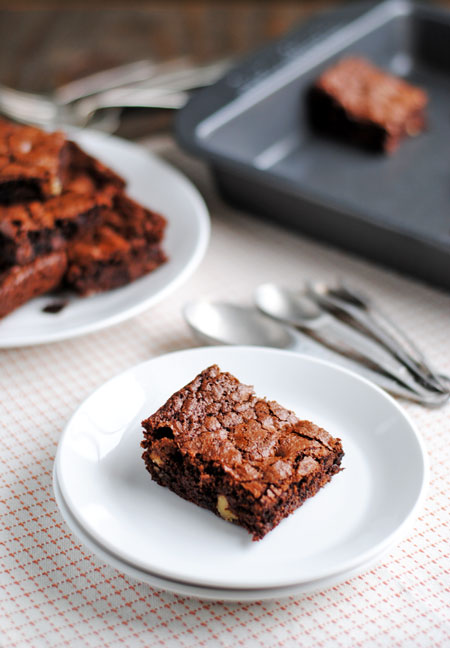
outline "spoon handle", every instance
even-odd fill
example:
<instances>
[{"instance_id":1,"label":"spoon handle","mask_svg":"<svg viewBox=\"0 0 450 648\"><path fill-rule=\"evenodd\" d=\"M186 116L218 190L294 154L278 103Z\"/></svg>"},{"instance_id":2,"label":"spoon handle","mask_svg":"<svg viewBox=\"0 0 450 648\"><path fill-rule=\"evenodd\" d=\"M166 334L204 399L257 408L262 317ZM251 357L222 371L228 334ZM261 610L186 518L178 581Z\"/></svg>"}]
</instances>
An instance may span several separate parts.
<instances>
[{"instance_id":1,"label":"spoon handle","mask_svg":"<svg viewBox=\"0 0 450 648\"><path fill-rule=\"evenodd\" d=\"M395 355L425 386L445 393L449 391L450 383L450 377L440 374L432 368L423 353L417 346L397 324L378 308L370 304L369 299L359 300L345 288L340 288L339 295L330 293L323 295L318 291L319 299L325 299L334 310L338 316L352 318L359 327L381 343Z\"/></svg>"},{"instance_id":2,"label":"spoon handle","mask_svg":"<svg viewBox=\"0 0 450 648\"><path fill-rule=\"evenodd\" d=\"M322 307L318 301L304 291L298 292L273 284L263 284L256 289L254 296L255 301L259 309L276 320L297 327L329 348L363 364L371 369L388 376L404 386L417 393L421 393L426 397L427 391L422 385L415 381L404 365L380 344L364 334L335 317Z\"/></svg>"},{"instance_id":3,"label":"spoon handle","mask_svg":"<svg viewBox=\"0 0 450 648\"><path fill-rule=\"evenodd\" d=\"M430 407L438 407L443 405L449 398L449 394L441 394L436 392L416 391L415 386L409 387L403 385L399 383L391 377L371 369L334 351L311 338L307 335L297 330L293 331L294 341L290 349L291 351L308 355L333 363L360 375L393 395Z\"/></svg>"},{"instance_id":4,"label":"spoon handle","mask_svg":"<svg viewBox=\"0 0 450 648\"><path fill-rule=\"evenodd\" d=\"M429 391L416 381L414 379L404 365L387 351L378 343L368 338L357 330L335 318L324 310L323 315L316 321L321 324L308 328L308 322L298 322L301 327L327 347L371 370L378 375L384 375L426 398Z\"/></svg>"}]
</instances>

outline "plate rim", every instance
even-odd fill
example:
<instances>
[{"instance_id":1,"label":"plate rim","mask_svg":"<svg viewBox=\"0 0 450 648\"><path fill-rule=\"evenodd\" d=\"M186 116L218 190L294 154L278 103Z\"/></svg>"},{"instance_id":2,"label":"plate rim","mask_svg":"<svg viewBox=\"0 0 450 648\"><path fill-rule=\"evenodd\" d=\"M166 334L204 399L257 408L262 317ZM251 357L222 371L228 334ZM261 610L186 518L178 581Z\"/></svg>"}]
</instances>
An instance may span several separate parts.
<instances>
[{"instance_id":1,"label":"plate rim","mask_svg":"<svg viewBox=\"0 0 450 648\"><path fill-rule=\"evenodd\" d=\"M185 596L216 601L243 602L284 599L292 596L307 595L340 585L347 580L357 576L369 569L380 561L389 551L389 546L367 562L362 563L349 572L343 572L327 578L281 587L254 589L249 589L220 588L170 579L139 568L126 562L96 542L89 534L77 521L64 501L58 481L55 465L52 472L52 485L54 497L60 514L74 536L80 541L100 560L107 563L112 568L122 572L128 576L155 588Z\"/></svg>"},{"instance_id":2,"label":"plate rim","mask_svg":"<svg viewBox=\"0 0 450 648\"><path fill-rule=\"evenodd\" d=\"M100 145L105 141L119 147L124 147L136 155L147 156L152 164L156 164L166 173L170 174L183 189L189 193L195 207L194 211L199 232L198 240L186 265L162 288L155 293L140 300L132 306L101 319L66 330L54 331L35 337L30 336L24 339L19 336L9 336L7 340L2 339L0 330L0 349L23 348L52 343L75 338L102 330L133 318L164 299L168 295L174 291L190 277L200 264L204 257L210 240L211 226L209 210L200 192L190 179L174 166L140 144L116 136L103 133L93 129L66 129L67 137L84 138L91 138L94 143ZM119 290L126 289L127 285L114 289ZM96 299L92 296L78 299Z\"/></svg>"},{"instance_id":3,"label":"plate rim","mask_svg":"<svg viewBox=\"0 0 450 648\"><path fill-rule=\"evenodd\" d=\"M70 496L65 491L64 481L61 477L61 456L65 438L72 422L87 401L114 380L141 370L147 365L158 359L185 354L196 354L205 351L233 349L238 353L248 351L273 355L294 356L300 360L330 368L335 371L347 374L376 392L393 406L397 414L405 420L409 427L409 431L417 445L422 463L422 476L416 499L404 518L382 541L342 563L337 569L316 573L315 580L350 570L357 564L368 561L374 556L382 552L399 541L404 533L410 528L424 502L429 482L429 460L424 441L409 415L390 395L364 377L331 361L291 351L265 347L242 345L237 346L216 345L214 346L203 346L164 353L137 364L121 372L109 379L88 395L76 409L66 424L59 441L55 458L55 467L61 492L70 511L80 526L85 529L100 545L104 545L109 552L118 555L117 551L96 534L95 530L87 529L77 513L71 506ZM249 583L239 589L266 589L299 584L298 577L276 582L265 582ZM199 586L228 588L239 586L222 583L219 584L210 578L200 578L194 582ZM154 573L167 579L177 580L175 574L164 569L153 569ZM142 570L149 569L142 562L121 554L121 559L132 563Z\"/></svg>"}]
</instances>

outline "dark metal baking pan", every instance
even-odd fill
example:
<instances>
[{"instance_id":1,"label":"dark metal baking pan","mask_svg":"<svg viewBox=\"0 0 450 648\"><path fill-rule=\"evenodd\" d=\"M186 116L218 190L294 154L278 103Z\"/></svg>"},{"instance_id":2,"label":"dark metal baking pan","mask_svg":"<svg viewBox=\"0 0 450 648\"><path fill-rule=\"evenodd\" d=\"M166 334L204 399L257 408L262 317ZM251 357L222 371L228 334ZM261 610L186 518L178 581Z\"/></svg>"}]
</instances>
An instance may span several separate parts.
<instances>
[{"instance_id":1,"label":"dark metal baking pan","mask_svg":"<svg viewBox=\"0 0 450 648\"><path fill-rule=\"evenodd\" d=\"M450 288L450 13L430 5L402 0L387 0L377 3L358 3L318 16L244 61L217 83L194 96L177 117L176 134L181 145L208 160L224 195L239 205L320 238L438 285ZM306 117L306 97L313 80L334 61L348 54L358 54L424 88L429 93L428 128L426 133L403 142L397 152L389 156L367 152L313 134Z\"/></svg>"}]
</instances>

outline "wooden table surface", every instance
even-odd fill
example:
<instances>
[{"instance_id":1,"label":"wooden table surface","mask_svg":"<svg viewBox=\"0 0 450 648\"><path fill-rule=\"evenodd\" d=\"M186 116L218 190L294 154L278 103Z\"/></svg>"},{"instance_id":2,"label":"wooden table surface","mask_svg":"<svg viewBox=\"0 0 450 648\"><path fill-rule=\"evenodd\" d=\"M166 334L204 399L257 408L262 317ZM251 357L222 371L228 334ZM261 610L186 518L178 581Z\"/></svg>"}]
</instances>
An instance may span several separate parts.
<instances>
[{"instance_id":1,"label":"wooden table surface","mask_svg":"<svg viewBox=\"0 0 450 648\"><path fill-rule=\"evenodd\" d=\"M251 51L282 34L315 12L343 4L342 0L233 0L223 1L190 0L184 1L176 0L124 3L114 3L98 0L93 4L84 0L66 0L58 3L38 0L18 0L12 5L11 1L0 0L0 82L19 89L41 92L50 91L57 86L81 76L122 63L149 57L158 61L184 55L190 56L197 61L208 61L230 55L238 56ZM450 0L441 0L440 4L450 5Z\"/></svg>"}]
</instances>

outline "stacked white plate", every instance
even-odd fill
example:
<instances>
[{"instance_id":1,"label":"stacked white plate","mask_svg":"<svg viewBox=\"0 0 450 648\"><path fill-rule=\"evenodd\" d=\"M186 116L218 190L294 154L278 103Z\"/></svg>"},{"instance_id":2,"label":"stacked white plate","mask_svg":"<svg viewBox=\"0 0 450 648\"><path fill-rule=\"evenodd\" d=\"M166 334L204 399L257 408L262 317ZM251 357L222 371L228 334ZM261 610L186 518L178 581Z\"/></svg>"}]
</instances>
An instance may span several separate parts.
<instances>
[{"instance_id":1,"label":"stacked white plate","mask_svg":"<svg viewBox=\"0 0 450 648\"><path fill-rule=\"evenodd\" d=\"M361 377L328 363L289 352L251 347L206 347L164 355L137 366L112 379L97 390L76 411L62 435L55 460L54 489L60 511L73 533L98 557L115 568L154 587L201 598L228 600L257 600L277 598L324 589L365 570L396 543L407 530L423 500L427 476L427 460L421 440L410 419L393 399ZM254 385L257 394L279 402L302 418L314 421L342 440L345 453L342 470L330 483L259 542L253 542L247 531L226 522L152 482L141 458L141 420L153 413L174 392L194 378L200 371L214 363L235 375L241 382Z\"/></svg>"}]
</instances>

